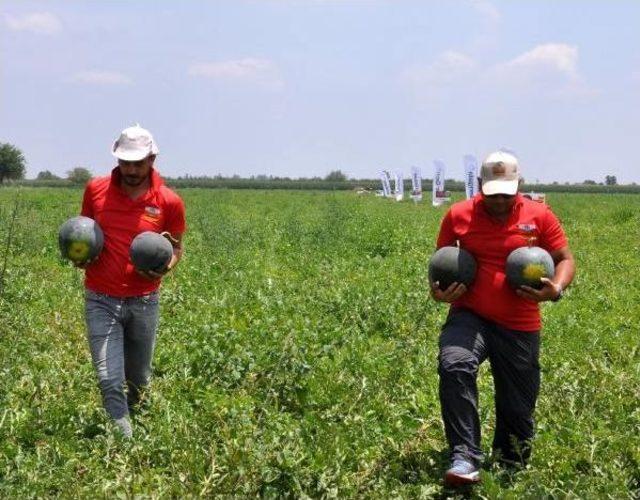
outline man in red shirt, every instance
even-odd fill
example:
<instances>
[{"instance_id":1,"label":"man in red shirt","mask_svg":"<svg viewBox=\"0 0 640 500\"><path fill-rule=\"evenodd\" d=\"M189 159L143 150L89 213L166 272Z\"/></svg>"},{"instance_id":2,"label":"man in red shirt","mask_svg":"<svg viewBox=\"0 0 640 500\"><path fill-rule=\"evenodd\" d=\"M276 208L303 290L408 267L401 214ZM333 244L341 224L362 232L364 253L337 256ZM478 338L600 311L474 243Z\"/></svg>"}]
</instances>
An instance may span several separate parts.
<instances>
[{"instance_id":1,"label":"man in red shirt","mask_svg":"<svg viewBox=\"0 0 640 500\"><path fill-rule=\"evenodd\" d=\"M547 205L531 201L518 193L520 173L518 161L512 154L501 151L490 154L482 164L480 179L481 193L470 199L453 205L442 221L437 243L438 248L457 244L472 254L478 263L475 281L467 288L464 284L454 283L442 292L436 283L432 284L431 295L437 301L450 303L451 307L439 339L439 365L441 410L451 454L451 466L445 474L445 483L451 486L478 482L483 453L480 448L480 425L477 406L477 374L479 366L485 359L489 359L495 387L496 425L492 449L499 460L506 465L524 464L530 456L530 442L534 434L533 414L540 384L539 351L539 333L541 326L538 302L559 300L574 277L575 265L562 226ZM543 285L540 290L524 286L515 291L506 283L505 264L510 251L531 244L545 248L551 255L555 264L555 274L552 279L542 278Z\"/></svg>"},{"instance_id":2,"label":"man in red shirt","mask_svg":"<svg viewBox=\"0 0 640 500\"><path fill-rule=\"evenodd\" d=\"M150 132L137 125L124 130L113 145L112 152L119 162L109 176L93 178L87 185L84 194L81 214L96 220L104 232L104 246L99 258L85 266L85 310L91 356L96 370L105 409L126 437L133 436L128 413L140 403L142 391L149 383L158 319L158 290L162 277L178 263L182 254L182 236L185 230L185 209L181 198L165 186L154 166L158 148ZM163 234L172 244L174 252L165 268L157 271L140 271L135 269L129 256L129 247L135 236L145 231L152 231Z\"/></svg>"}]
</instances>

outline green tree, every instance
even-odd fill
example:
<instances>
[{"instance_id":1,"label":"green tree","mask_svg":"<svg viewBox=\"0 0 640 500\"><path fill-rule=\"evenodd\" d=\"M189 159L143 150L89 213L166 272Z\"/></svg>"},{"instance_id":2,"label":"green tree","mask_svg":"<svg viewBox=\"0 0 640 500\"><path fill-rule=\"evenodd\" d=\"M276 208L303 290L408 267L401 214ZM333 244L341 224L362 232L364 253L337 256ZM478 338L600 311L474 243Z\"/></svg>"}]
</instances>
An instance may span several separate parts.
<instances>
[{"instance_id":1,"label":"green tree","mask_svg":"<svg viewBox=\"0 0 640 500\"><path fill-rule=\"evenodd\" d=\"M612 185L617 185L617 179L615 175L607 175L605 178L605 185L614 186Z\"/></svg>"},{"instance_id":2,"label":"green tree","mask_svg":"<svg viewBox=\"0 0 640 500\"><path fill-rule=\"evenodd\" d=\"M26 171L26 163L23 153L16 147L7 143L0 143L0 186L4 181L6 179L23 179Z\"/></svg>"},{"instance_id":3,"label":"green tree","mask_svg":"<svg viewBox=\"0 0 640 500\"><path fill-rule=\"evenodd\" d=\"M83 167L75 167L75 168L67 172L67 179L75 184L86 184L92 177L92 173L87 169Z\"/></svg>"},{"instance_id":4,"label":"green tree","mask_svg":"<svg viewBox=\"0 0 640 500\"><path fill-rule=\"evenodd\" d=\"M340 170L334 170L329 173L325 178L326 181L341 182L343 182L347 180L347 176Z\"/></svg>"},{"instance_id":5,"label":"green tree","mask_svg":"<svg viewBox=\"0 0 640 500\"><path fill-rule=\"evenodd\" d=\"M56 180L60 179L60 177L47 170L43 171L42 171L37 174L36 180Z\"/></svg>"}]
</instances>

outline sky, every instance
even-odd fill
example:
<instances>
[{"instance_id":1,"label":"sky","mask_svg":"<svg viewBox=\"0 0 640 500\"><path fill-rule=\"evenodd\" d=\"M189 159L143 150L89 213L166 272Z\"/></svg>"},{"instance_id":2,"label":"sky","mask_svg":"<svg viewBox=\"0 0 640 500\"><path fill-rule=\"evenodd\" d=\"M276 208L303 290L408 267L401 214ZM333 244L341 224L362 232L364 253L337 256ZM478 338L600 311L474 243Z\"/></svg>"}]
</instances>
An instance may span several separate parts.
<instances>
[{"instance_id":1,"label":"sky","mask_svg":"<svg viewBox=\"0 0 640 500\"><path fill-rule=\"evenodd\" d=\"M640 160L635 148L640 142L640 1L342 0L304 0L60 1L3 0L0 4L0 141L16 145L26 154L28 179L45 169L61 176L76 166L88 167L95 175L105 175L115 164L110 147L121 130L138 122L153 133L160 150L156 165L164 176L265 175L296 177L324 176L336 168L355 178L376 178L381 169L410 171L411 166L420 166L424 177L431 177L434 159L445 161L447 178L463 179L463 155L473 154L480 160L495 149L508 148L518 154L524 178L530 182L578 182L615 175L620 183L640 182Z\"/></svg>"}]
</instances>

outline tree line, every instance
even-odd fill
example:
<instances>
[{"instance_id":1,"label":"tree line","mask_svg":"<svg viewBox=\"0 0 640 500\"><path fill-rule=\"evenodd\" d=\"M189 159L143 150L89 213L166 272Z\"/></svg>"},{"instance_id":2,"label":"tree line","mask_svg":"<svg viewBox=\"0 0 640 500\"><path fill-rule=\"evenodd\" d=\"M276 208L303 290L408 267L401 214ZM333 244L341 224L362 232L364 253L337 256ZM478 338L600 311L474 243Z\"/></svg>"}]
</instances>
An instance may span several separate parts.
<instances>
[{"instance_id":1,"label":"tree line","mask_svg":"<svg viewBox=\"0 0 640 500\"><path fill-rule=\"evenodd\" d=\"M176 188L216 188L239 189L287 189L310 190L347 190L378 191L380 187L380 179L349 179L345 173L338 169L330 172L324 177L296 178L260 175L243 178L237 175L227 177L220 175L212 176L186 176L174 178L165 177L166 184ZM48 170L40 171L34 180L25 180L26 162L24 155L19 149L9 143L0 143L0 186L7 181L18 182L22 185L48 187L83 186L93 175L89 169L82 167L76 167L68 171L64 179ZM524 184L523 191L596 193L602 192L640 193L640 186L633 183L629 185L619 185L615 175L606 175L602 183L589 179L579 183ZM458 192L465 191L464 181L446 179L447 190ZM422 183L422 191L429 191L433 188L431 179L424 179ZM410 180L406 179L404 184L405 192L412 188Z\"/></svg>"},{"instance_id":2,"label":"tree line","mask_svg":"<svg viewBox=\"0 0 640 500\"><path fill-rule=\"evenodd\" d=\"M0 143L0 186L7 181L19 181L24 180L26 172L26 161L23 152L13 145L8 143ZM89 169L82 167L77 167L68 171L66 179L70 183L83 185L93 176ZM35 181L59 181L64 179L46 170L38 173Z\"/></svg>"}]
</instances>

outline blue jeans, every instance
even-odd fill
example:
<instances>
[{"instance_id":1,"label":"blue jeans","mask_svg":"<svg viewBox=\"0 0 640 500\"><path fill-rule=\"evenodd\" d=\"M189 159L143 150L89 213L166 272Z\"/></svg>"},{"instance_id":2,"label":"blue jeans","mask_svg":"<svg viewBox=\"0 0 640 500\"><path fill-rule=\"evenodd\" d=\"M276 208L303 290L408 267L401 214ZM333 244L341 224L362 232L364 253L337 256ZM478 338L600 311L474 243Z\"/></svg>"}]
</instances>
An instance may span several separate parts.
<instances>
[{"instance_id":1,"label":"blue jeans","mask_svg":"<svg viewBox=\"0 0 640 500\"><path fill-rule=\"evenodd\" d=\"M151 363L155 345L159 311L157 291L147 295L136 297L120 298L98 293L87 289L85 293L85 314L87 326L87 336L93 362L99 382L104 408L113 419L119 419L129 414L129 408L138 403L141 395L141 390L149 384L151 373ZM125 395L125 382L128 390Z\"/></svg>"}]
</instances>

